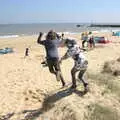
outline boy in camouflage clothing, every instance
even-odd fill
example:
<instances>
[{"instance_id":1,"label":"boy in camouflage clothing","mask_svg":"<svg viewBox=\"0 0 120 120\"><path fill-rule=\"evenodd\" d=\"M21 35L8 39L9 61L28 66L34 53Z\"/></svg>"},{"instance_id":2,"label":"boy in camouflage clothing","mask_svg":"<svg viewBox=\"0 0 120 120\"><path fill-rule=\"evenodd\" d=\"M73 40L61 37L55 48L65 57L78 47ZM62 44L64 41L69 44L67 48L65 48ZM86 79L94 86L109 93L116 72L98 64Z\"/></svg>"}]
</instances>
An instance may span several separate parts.
<instances>
[{"instance_id":1,"label":"boy in camouflage clothing","mask_svg":"<svg viewBox=\"0 0 120 120\"><path fill-rule=\"evenodd\" d=\"M76 87L76 80L75 76L77 72L79 72L78 77L82 82L84 86L85 90L83 91L87 92L88 90L88 82L84 80L86 79L83 78L83 76L86 71L88 66L88 62L85 58L84 53L83 55L83 51L79 46L79 44L78 46L75 40L66 39L65 41L65 45L68 49L64 56L61 58L61 61L66 59L70 57L72 57L74 61L74 65L71 71L72 79L72 84L71 88L75 89Z\"/></svg>"}]
</instances>

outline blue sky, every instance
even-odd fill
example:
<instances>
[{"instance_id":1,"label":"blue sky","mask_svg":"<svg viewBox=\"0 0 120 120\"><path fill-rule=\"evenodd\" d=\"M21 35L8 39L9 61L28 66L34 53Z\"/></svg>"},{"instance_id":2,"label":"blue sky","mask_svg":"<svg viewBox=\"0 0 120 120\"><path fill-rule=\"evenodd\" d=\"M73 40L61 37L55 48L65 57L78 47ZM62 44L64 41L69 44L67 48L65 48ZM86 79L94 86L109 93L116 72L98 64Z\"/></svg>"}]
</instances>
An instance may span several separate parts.
<instances>
[{"instance_id":1,"label":"blue sky","mask_svg":"<svg viewBox=\"0 0 120 120\"><path fill-rule=\"evenodd\" d=\"M50 22L109 22L120 23L120 18L119 14L120 10L120 0L0 0L0 24L9 23L31 23Z\"/></svg>"}]
</instances>

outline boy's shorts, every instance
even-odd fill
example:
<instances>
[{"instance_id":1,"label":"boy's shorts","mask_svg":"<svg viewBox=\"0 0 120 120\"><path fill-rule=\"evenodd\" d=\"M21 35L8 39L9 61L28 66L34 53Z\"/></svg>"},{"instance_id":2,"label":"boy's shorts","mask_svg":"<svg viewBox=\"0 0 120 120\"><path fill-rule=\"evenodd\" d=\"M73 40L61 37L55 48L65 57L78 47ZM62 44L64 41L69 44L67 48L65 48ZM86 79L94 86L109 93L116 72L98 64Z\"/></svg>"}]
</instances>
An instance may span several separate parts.
<instances>
[{"instance_id":1,"label":"boy's shorts","mask_svg":"<svg viewBox=\"0 0 120 120\"><path fill-rule=\"evenodd\" d=\"M47 62L50 72L53 72L60 71L59 59L57 58L53 58L51 59L47 59Z\"/></svg>"},{"instance_id":2,"label":"boy's shorts","mask_svg":"<svg viewBox=\"0 0 120 120\"><path fill-rule=\"evenodd\" d=\"M88 61L86 59L84 62L80 63L76 62L74 66L75 69L78 70L86 70L88 66Z\"/></svg>"}]
</instances>

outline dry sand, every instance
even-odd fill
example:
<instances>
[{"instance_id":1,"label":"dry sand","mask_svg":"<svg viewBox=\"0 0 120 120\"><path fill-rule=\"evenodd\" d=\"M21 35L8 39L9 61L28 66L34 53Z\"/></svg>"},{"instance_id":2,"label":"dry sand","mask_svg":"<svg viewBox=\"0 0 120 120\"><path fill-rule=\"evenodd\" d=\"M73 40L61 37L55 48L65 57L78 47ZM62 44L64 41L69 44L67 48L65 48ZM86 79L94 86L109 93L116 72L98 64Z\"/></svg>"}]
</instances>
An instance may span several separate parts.
<instances>
[{"instance_id":1,"label":"dry sand","mask_svg":"<svg viewBox=\"0 0 120 120\"><path fill-rule=\"evenodd\" d=\"M90 84L90 92L85 95L86 96L82 96L79 90L74 93L69 93L67 88L61 89L61 83L57 82L54 76L50 74L47 67L43 68L40 63L44 60L45 54L44 48L36 43L37 36L24 36L24 37L0 39L0 48L8 47L12 47L14 49L14 53L2 55L0 55L0 116L0 120L33 120L34 117L31 119L30 116L25 118L28 114L32 116L38 116L34 120L96 120L93 118L88 117L93 113L88 112L93 110L91 106L97 103L101 103L101 106L106 106L114 109L112 111L116 110L116 114L120 115L120 109L119 111L120 105L119 98L116 100L113 96L117 95L111 93L104 96L101 93L105 90L104 86L98 85L95 80L94 82L91 78L87 78ZM84 53L88 59L89 63L88 71L86 71L90 74L99 74L101 71L105 61L117 59L120 55L120 38L111 37L111 34L105 33L104 35L111 39L113 43L105 44L101 45L97 44L95 49ZM61 66L62 72L66 82L71 81L70 71L73 65L72 59L67 59L69 60L64 61ZM24 53L26 47L30 47L30 56L24 59ZM78 43L81 44L80 35L66 35L66 37L71 37L76 38ZM64 48L59 48L61 57L65 53L66 49ZM7 113L14 113L14 115L9 118L5 119L3 115L10 115ZM35 109L36 111L23 114L22 111L27 110L33 110ZM110 120L118 120L117 118ZM103 120L102 118L97 120ZM98 36L103 35L102 33ZM81 89L82 91L82 86ZM106 120L108 119L103 119Z\"/></svg>"}]
</instances>

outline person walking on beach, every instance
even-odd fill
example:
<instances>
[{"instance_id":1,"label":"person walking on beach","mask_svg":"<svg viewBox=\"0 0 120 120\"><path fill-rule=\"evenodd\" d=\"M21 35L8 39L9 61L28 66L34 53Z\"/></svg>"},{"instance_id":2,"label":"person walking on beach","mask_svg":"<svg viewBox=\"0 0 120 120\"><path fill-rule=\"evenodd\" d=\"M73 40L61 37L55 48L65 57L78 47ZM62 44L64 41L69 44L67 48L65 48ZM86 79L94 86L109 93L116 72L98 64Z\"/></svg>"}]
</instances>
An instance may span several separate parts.
<instances>
[{"instance_id":1,"label":"person walking on beach","mask_svg":"<svg viewBox=\"0 0 120 120\"><path fill-rule=\"evenodd\" d=\"M62 33L61 38L63 41L64 37L64 33Z\"/></svg>"},{"instance_id":2,"label":"person walking on beach","mask_svg":"<svg viewBox=\"0 0 120 120\"><path fill-rule=\"evenodd\" d=\"M45 46L46 53L46 57L47 63L50 73L54 74L55 75L57 80L60 81L61 79L62 85L63 86L65 86L65 82L62 75L59 61L58 48L60 46L61 42L58 38L57 33L56 33L52 30L50 30L47 35L46 38L46 40L41 40L43 33L40 32L37 42L37 43Z\"/></svg>"},{"instance_id":3,"label":"person walking on beach","mask_svg":"<svg viewBox=\"0 0 120 120\"><path fill-rule=\"evenodd\" d=\"M90 48L94 48L95 46L95 41L93 36L90 37L88 43L89 41L89 46Z\"/></svg>"},{"instance_id":4,"label":"person walking on beach","mask_svg":"<svg viewBox=\"0 0 120 120\"><path fill-rule=\"evenodd\" d=\"M29 50L28 46L25 50L25 54L24 58L27 58L25 57L29 56Z\"/></svg>"},{"instance_id":5,"label":"person walking on beach","mask_svg":"<svg viewBox=\"0 0 120 120\"><path fill-rule=\"evenodd\" d=\"M78 76L78 80L79 78L82 82L84 86L84 91L87 92L88 90L88 83L83 77L85 72L86 72L88 64L88 61L86 60L84 54L83 56L83 52L81 48L80 50L79 44L78 46L75 40L66 39L65 45L68 49L64 56L61 58L61 61L66 59L70 57L72 57L74 61L74 65L71 71L72 80L72 84L71 88L75 89L76 87L76 80L75 76L77 72L79 72Z\"/></svg>"},{"instance_id":6,"label":"person walking on beach","mask_svg":"<svg viewBox=\"0 0 120 120\"><path fill-rule=\"evenodd\" d=\"M88 36L87 32L86 32L82 34L82 48L84 48L85 47L85 43L89 42L88 41Z\"/></svg>"}]
</instances>

